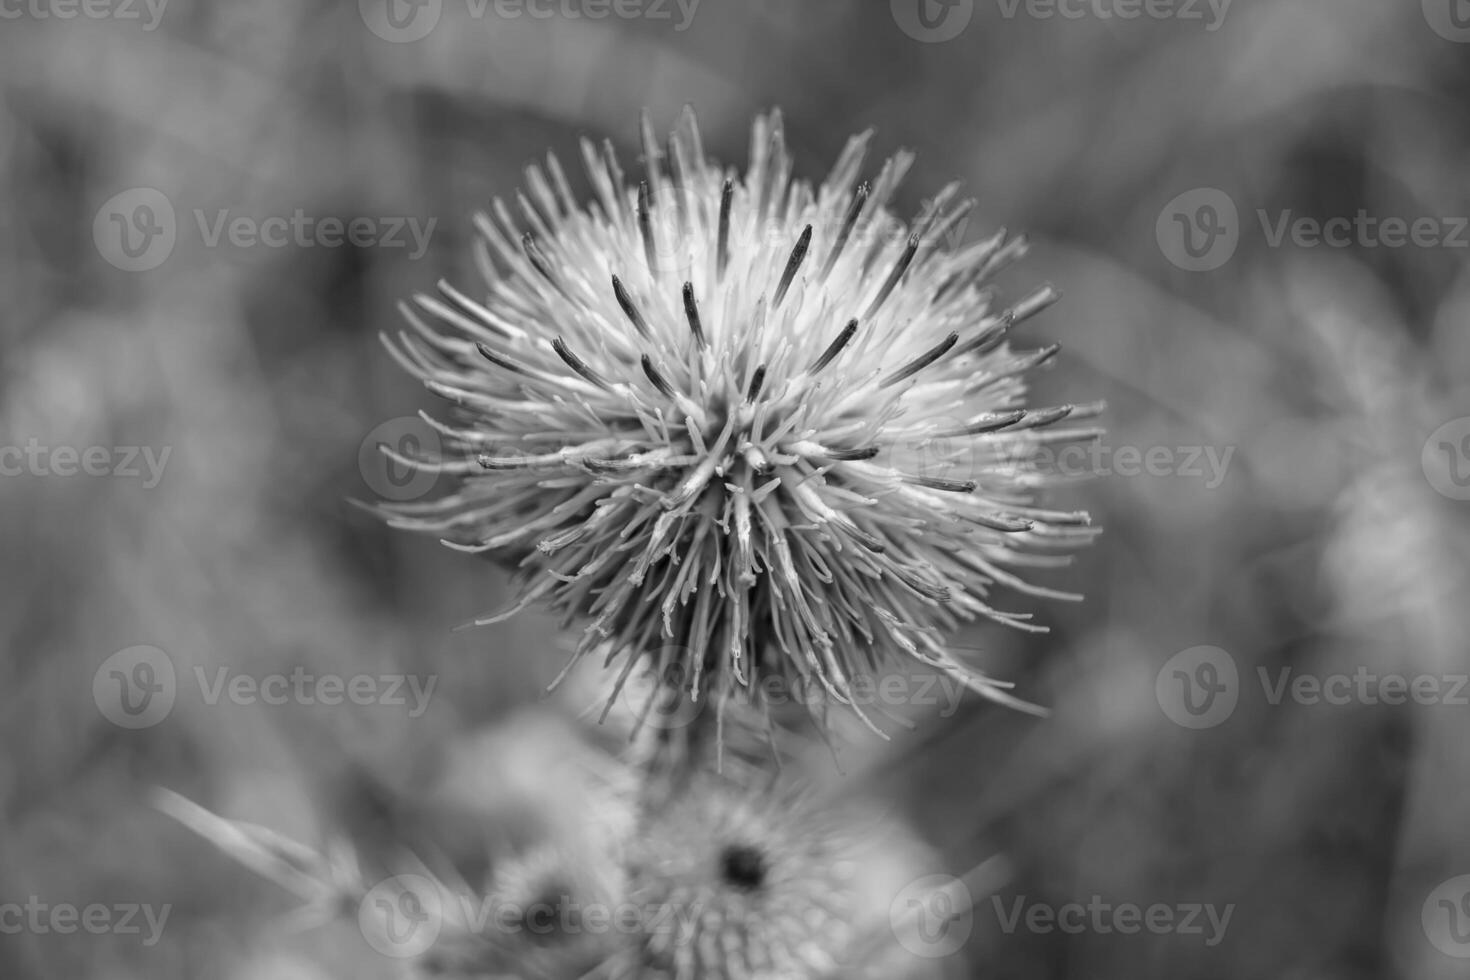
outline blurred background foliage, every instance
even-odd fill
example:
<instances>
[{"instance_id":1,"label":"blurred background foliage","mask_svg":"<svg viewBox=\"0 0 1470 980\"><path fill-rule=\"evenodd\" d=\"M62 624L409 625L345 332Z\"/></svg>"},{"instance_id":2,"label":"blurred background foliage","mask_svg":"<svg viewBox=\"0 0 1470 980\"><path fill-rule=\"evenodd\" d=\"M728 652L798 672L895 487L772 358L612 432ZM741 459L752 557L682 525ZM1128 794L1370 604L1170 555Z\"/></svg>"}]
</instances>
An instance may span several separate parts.
<instances>
[{"instance_id":1,"label":"blurred background foliage","mask_svg":"<svg viewBox=\"0 0 1470 980\"><path fill-rule=\"evenodd\" d=\"M820 178L850 132L876 126L879 153L910 147L919 157L900 199L907 213L954 177L978 200L969 238L1002 226L1031 235L1035 248L1006 284L1057 283L1066 299L1025 329L1065 347L1037 402L1107 399L1108 446L1235 449L1226 477L1110 476L1058 492L1054 500L1091 509L1106 535L1050 585L1087 593L1080 605L1010 601L1053 625L1045 638L976 627L957 641L1054 713L1047 722L973 702L888 744L844 753L846 775L910 816L955 874L1000 851L1014 868L1003 899L1235 904L1225 941L1207 948L1199 936L1005 934L987 898L954 974L999 977L1452 977L1465 969L1425 940L1419 909L1437 882L1470 871L1470 714L1462 706L1269 705L1255 670L1437 674L1467 670L1467 504L1434 491L1420 464L1428 434L1470 411L1470 268L1465 247L1271 247L1255 215L1466 216L1470 48L1438 35L1416 1L1239 0L1216 31L1186 20L1039 19L982 1L957 39L925 44L901 31L887 3L703 0L684 31L673 20L473 17L455 0L425 39L393 44L371 33L354 3L170 0L159 22L37 16L35 3L0 21L0 288L0 426L5 444L172 447L163 480L18 475L1 478L0 666L0 899L173 903L163 943L144 949L133 936L0 936L0 975L130 978L391 976L395 965L366 950L352 923L293 934L276 927L290 900L151 810L145 788L165 784L219 811L312 842L346 831L366 850L431 842L464 858L557 802L539 777L582 703L537 700L563 659L549 620L533 613L478 632L450 628L504 602L506 585L492 566L386 529L346 503L368 495L358 449L378 424L435 405L384 356L375 335L398 328L397 301L442 277L473 284L470 217L550 147L584 194L576 138L610 136L633 171L639 108L663 127L692 102L713 156L742 164L752 114L781 105L799 173ZM437 674L431 711L179 703L164 724L134 733L109 725L92 702L92 674L109 654L136 643L160 646L181 670ZM206 248L193 213L401 216L437 221L425 256L389 248ZM1195 732L1170 723L1155 700L1155 674L1174 653L1204 643L1229 650L1242 671L1241 704L1224 724ZM178 245L160 268L133 274L105 262L91 235L97 210L120 190L157 187L178 209ZM1161 251L1155 225L1168 202L1196 187L1221 188L1240 206L1239 249L1215 271L1183 272Z\"/></svg>"}]
</instances>

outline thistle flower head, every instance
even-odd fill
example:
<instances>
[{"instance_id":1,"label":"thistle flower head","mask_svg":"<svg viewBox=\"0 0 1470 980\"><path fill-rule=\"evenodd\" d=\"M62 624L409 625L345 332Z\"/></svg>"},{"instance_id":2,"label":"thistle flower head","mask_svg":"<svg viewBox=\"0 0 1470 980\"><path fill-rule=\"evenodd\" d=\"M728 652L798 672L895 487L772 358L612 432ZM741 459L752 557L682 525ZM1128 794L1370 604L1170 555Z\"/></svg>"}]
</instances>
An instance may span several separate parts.
<instances>
[{"instance_id":1,"label":"thistle flower head","mask_svg":"<svg viewBox=\"0 0 1470 980\"><path fill-rule=\"evenodd\" d=\"M850 680L881 663L911 657L993 694L995 686L946 649L944 632L978 616L1030 630L1029 618L990 605L993 585L1050 595L1016 577L1013 566L1057 563L1046 551L1088 537L1086 515L1038 509L1032 496L1044 477L1029 462L1040 442L1092 434L1048 427L1095 412L1097 406L1024 407L1025 376L1057 351L1013 349L1012 328L1058 298L1048 286L1004 310L993 307L992 276L1024 253L1025 243L997 236L967 245L951 243L970 208L947 186L907 225L889 207L912 157L900 153L861 183L869 133L851 139L820 186L794 180L779 113L755 119L749 165L743 175L707 160L691 113L685 113L663 151L643 120L644 176L630 185L610 145L581 145L595 200L580 208L556 159L527 171L528 191L480 216L477 254L488 292L478 300L446 284L405 310L411 328L387 343L396 360L455 406L448 421L433 421L446 449L437 458L408 458L384 447L401 464L455 475L454 492L433 501L382 505L394 525L439 535L452 548L510 559L524 571L523 594L511 610L475 621L490 624L538 601L587 626L576 656L597 651L619 666L613 697L635 666L677 671L690 697L719 696L776 676L825 690L835 704L851 703Z\"/></svg>"},{"instance_id":2,"label":"thistle flower head","mask_svg":"<svg viewBox=\"0 0 1470 980\"><path fill-rule=\"evenodd\" d=\"M660 911L621 962L637 965L621 976L755 980L814 978L849 975L847 959L857 939L880 924L887 926L895 872L898 879L916 847L900 828L847 812L841 813L783 793L751 793L733 784L707 778L654 815L628 849L628 896L636 906Z\"/></svg>"}]
</instances>

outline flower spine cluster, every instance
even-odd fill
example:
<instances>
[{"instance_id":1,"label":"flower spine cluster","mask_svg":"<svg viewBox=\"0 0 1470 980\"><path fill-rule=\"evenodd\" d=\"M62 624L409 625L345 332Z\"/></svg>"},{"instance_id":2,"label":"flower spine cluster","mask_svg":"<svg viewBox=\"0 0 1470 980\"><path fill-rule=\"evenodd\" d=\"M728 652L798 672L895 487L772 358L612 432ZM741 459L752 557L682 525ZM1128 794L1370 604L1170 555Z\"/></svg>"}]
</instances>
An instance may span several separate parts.
<instances>
[{"instance_id":1,"label":"flower spine cluster","mask_svg":"<svg viewBox=\"0 0 1470 980\"><path fill-rule=\"evenodd\" d=\"M863 179L870 133L851 138L822 184L795 181L779 113L757 117L744 174L707 159L690 112L663 146L643 121L643 174L630 182L610 145L581 144L595 199L579 206L557 159L527 169L527 189L478 218L477 260L486 281L477 297L446 283L403 308L408 327L385 342L395 359L454 407L436 426L445 450L431 459L383 449L403 465L453 475L453 491L430 501L381 505L393 525L437 536L454 549L510 560L523 572L520 598L512 608L474 621L483 626L542 602L584 629L573 661L597 655L612 669L612 699L635 669L652 668L692 698L725 699L772 678L821 688L834 705L850 705L852 680L910 658L1003 700L1002 685L966 665L945 639L961 622L982 616L1027 631L1041 627L994 604L995 588L1074 599L1026 581L1017 569L1060 564L1093 533L1085 514L1042 509L1034 497L1047 478L1032 462L1042 442L1091 438L1096 430L1069 426L1101 406L1027 407L1025 377L1058 351L1013 347L1014 328L1059 298L1046 286L1007 307L996 302L991 280L1025 251L1025 241L1000 235L957 244L971 207L948 185L907 225L890 208L912 157L902 152Z\"/></svg>"}]
</instances>

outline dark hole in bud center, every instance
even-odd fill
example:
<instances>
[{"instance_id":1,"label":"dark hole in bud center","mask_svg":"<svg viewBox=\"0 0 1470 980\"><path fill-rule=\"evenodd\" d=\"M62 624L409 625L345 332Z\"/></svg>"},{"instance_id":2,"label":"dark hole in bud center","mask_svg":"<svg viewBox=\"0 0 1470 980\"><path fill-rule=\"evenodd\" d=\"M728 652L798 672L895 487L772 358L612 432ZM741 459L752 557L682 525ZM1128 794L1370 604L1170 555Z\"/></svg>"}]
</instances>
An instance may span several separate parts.
<instances>
[{"instance_id":1,"label":"dark hole in bud center","mask_svg":"<svg viewBox=\"0 0 1470 980\"><path fill-rule=\"evenodd\" d=\"M736 888L745 891L754 891L764 884L767 870L763 855L757 848L747 845L731 845L726 847L721 856L721 872L725 881Z\"/></svg>"}]
</instances>

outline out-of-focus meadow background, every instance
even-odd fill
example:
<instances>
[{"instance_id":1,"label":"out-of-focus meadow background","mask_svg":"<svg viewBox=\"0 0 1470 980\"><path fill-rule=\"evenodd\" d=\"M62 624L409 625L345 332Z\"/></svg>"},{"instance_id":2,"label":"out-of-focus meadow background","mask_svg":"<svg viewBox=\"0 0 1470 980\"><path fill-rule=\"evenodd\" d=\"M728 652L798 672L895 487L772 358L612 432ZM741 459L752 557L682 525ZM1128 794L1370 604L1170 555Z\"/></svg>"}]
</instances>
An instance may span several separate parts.
<instances>
[{"instance_id":1,"label":"out-of-focus meadow background","mask_svg":"<svg viewBox=\"0 0 1470 980\"><path fill-rule=\"evenodd\" d=\"M907 816L953 874L1003 852L1012 872L996 896L978 895L967 942L942 965L954 977L1435 977L1470 974L1470 747L1467 689L1470 575L1470 12L1462 0L1250 0L1148 4L954 0L484 4L455 0L338 2L20 0L0 3L0 444L0 632L0 902L172 906L161 936L11 927L0 934L0 977L391 977L400 965L369 950L351 922L292 931L279 925L292 900L158 814L146 794L156 784L312 844L343 832L366 851L432 843L464 856L557 805L546 774L577 729L575 698L538 699L563 659L549 620L533 613L488 630L451 631L507 597L502 573L469 557L388 530L347 501L407 491L371 449L413 435L412 413L436 405L382 353L376 334L399 327L395 303L443 277L472 287L471 216L550 148L583 194L576 139L609 135L633 170L639 108L664 129L692 102L713 156L744 162L752 114L779 104L800 173L820 178L850 132L877 127L876 149L919 153L900 200L907 214L956 177L978 201L966 234L1025 230L1035 244L1006 287L1055 282L1066 298L1024 329L1064 348L1037 401L1107 399L1107 438L1081 467L1101 474L1053 497L1091 510L1107 533L1050 584L1087 593L1080 605L1012 600L1054 626L1044 638L976 627L958 640L1053 715L1044 721L969 700L869 755L847 751L847 777ZM435 677L427 708L208 700L196 680L288 674ZM168 716L128 729L101 711L113 668L138 679L139 645L164 651L178 678ZM1112 912L1062 930L1026 913L1074 904L1170 908L1174 925L1125 933ZM359 223L356 244L326 245L310 235L324 218ZM1182 911L1192 903L1231 913L1223 934ZM265 242L249 236L275 215L301 228ZM1422 695L1393 705L1396 677Z\"/></svg>"}]
</instances>

